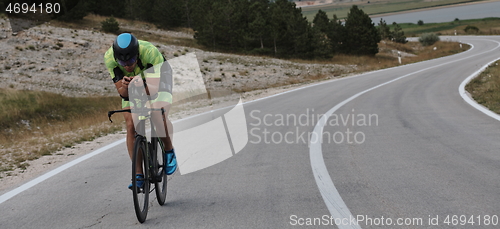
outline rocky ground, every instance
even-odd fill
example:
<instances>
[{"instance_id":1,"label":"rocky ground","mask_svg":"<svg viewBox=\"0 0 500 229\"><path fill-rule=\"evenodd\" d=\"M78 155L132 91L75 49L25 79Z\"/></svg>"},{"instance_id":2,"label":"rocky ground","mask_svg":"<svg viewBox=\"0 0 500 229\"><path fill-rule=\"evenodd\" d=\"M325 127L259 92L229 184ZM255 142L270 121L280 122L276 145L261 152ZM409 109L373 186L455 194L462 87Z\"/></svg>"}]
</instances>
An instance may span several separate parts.
<instances>
[{"instance_id":1,"label":"rocky ground","mask_svg":"<svg viewBox=\"0 0 500 229\"><path fill-rule=\"evenodd\" d=\"M49 22L13 35L9 28L8 19L0 19L0 88L11 88L29 90L41 90L54 92L70 96L116 95L116 91L103 62L103 55L112 43L116 35L103 33L98 31L71 29L51 26ZM325 76L337 76L354 71L355 66L330 65L299 63L283 60L264 57L243 56L215 53L187 47L154 43L166 57L170 59L194 52L197 58L199 67L208 90L228 90L240 92L298 83ZM187 33L155 30L151 32L159 36L180 37L193 37ZM180 77L174 73L174 78Z\"/></svg>"}]
</instances>

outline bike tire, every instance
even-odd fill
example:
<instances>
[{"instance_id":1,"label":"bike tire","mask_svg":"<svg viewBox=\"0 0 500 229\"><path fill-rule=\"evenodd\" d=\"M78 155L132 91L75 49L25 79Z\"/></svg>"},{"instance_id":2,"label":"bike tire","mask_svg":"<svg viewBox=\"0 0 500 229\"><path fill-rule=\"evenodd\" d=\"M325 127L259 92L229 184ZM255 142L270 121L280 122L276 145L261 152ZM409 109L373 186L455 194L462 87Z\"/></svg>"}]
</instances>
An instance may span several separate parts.
<instances>
[{"instance_id":1,"label":"bike tire","mask_svg":"<svg viewBox=\"0 0 500 229\"><path fill-rule=\"evenodd\" d=\"M152 154L156 155L155 159L156 161L156 177L161 177L161 181L159 181L155 182L155 190L157 198L157 200L160 206L164 205L166 201L168 183L167 176L165 172L166 164L166 160L165 156L163 152L162 142L157 138L153 137L151 141L152 145L153 145L152 150Z\"/></svg>"},{"instance_id":2,"label":"bike tire","mask_svg":"<svg viewBox=\"0 0 500 229\"><path fill-rule=\"evenodd\" d=\"M140 223L145 222L147 216L149 204L150 183L149 178L150 176L148 171L149 165L146 155L147 151L146 138L142 136L137 136L134 143L134 149L132 161L132 186L134 206L137 218ZM140 160L143 167L144 180L144 184L141 190L137 185L137 180L136 175L138 172L136 169L136 162Z\"/></svg>"}]
</instances>

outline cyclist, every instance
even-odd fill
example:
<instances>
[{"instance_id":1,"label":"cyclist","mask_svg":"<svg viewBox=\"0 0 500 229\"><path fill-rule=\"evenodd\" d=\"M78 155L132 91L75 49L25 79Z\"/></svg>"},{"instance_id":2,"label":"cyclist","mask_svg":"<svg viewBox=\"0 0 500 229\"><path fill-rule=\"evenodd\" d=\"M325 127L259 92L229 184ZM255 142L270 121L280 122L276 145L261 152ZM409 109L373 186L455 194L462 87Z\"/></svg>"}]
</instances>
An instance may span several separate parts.
<instances>
[{"instance_id":1,"label":"cyclist","mask_svg":"<svg viewBox=\"0 0 500 229\"><path fill-rule=\"evenodd\" d=\"M151 113L151 118L156 128L156 132L160 137L164 144L167 161L167 165L165 171L167 175L173 174L177 167L177 163L175 153L172 142L172 134L173 128L172 124L168 118L168 114L172 101L172 71L167 61L155 46L149 42L137 39L135 36L129 33L123 33L117 36L112 46L107 51L104 56L104 61L119 94L122 99L122 109L133 109L133 99L129 99L129 87L133 85L143 87L149 96L149 103L152 108L164 108L164 115L159 111L155 111ZM137 123L137 114L124 112L124 116L127 130L126 142L130 158L132 158L133 152L135 133L136 133L134 123ZM142 167L139 162L137 165L137 171L143 172ZM144 181L138 181L137 186L142 187ZM142 178L144 173L139 173L135 175ZM128 186L131 188L132 184Z\"/></svg>"}]
</instances>

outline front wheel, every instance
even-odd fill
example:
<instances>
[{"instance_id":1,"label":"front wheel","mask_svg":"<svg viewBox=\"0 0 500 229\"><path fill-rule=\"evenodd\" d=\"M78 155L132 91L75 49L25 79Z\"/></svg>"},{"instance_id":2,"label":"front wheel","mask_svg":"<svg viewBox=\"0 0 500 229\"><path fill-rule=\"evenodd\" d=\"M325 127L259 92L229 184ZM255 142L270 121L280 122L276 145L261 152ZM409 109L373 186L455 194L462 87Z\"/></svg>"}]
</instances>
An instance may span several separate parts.
<instances>
[{"instance_id":1,"label":"front wheel","mask_svg":"<svg viewBox=\"0 0 500 229\"><path fill-rule=\"evenodd\" d=\"M167 176L165 172L166 164L167 164L165 155L163 151L164 151L163 142L157 138L152 138L151 144L153 145L152 150L154 151L151 153L156 155L156 174L157 180L155 183L155 189L158 203L162 206L165 202L166 201L167 189Z\"/></svg>"},{"instance_id":2,"label":"front wheel","mask_svg":"<svg viewBox=\"0 0 500 229\"><path fill-rule=\"evenodd\" d=\"M139 222L143 223L146 219L148 211L149 196L150 184L148 171L149 165L148 160L146 160L147 151L146 140L143 136L137 136L134 143L134 149L132 161L132 184L133 198L136 215ZM138 181L139 183L143 182L142 187L138 187ZM144 174L143 178L142 178L136 174ZM140 166L142 171L138 170Z\"/></svg>"}]
</instances>

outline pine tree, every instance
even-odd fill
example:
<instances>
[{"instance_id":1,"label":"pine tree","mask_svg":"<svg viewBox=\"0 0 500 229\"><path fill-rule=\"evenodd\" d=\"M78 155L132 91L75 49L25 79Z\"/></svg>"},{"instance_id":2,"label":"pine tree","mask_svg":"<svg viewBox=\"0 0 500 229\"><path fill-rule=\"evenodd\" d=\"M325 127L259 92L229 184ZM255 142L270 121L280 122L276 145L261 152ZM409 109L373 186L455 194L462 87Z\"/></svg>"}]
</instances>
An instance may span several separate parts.
<instances>
[{"instance_id":1,"label":"pine tree","mask_svg":"<svg viewBox=\"0 0 500 229\"><path fill-rule=\"evenodd\" d=\"M112 16L112 15L124 18L124 14L126 13L126 5L128 1L118 0L107 0L104 2L101 0L86 0L89 11L89 12L100 15L105 16Z\"/></svg>"},{"instance_id":2,"label":"pine tree","mask_svg":"<svg viewBox=\"0 0 500 229\"><path fill-rule=\"evenodd\" d=\"M314 49L314 56L317 57L328 58L332 56L331 41L329 35L332 29L332 25L327 15L324 11L320 10L315 16L313 20L312 35L312 45Z\"/></svg>"},{"instance_id":3,"label":"pine tree","mask_svg":"<svg viewBox=\"0 0 500 229\"><path fill-rule=\"evenodd\" d=\"M406 36L405 37L404 32L400 26L395 22L393 22L394 31L392 32L392 36L391 34L393 40L398 43L403 43L403 44L407 43Z\"/></svg>"},{"instance_id":4,"label":"pine tree","mask_svg":"<svg viewBox=\"0 0 500 229\"><path fill-rule=\"evenodd\" d=\"M248 1L219 0L216 4L218 9L220 25L218 33L219 40L226 43L221 46L226 48L230 48L232 50L236 50L246 47L249 35L248 23L248 13L249 5Z\"/></svg>"},{"instance_id":5,"label":"pine tree","mask_svg":"<svg viewBox=\"0 0 500 229\"><path fill-rule=\"evenodd\" d=\"M65 21L69 21L82 20L89 12L88 3L84 0L65 0L67 1L62 1L61 6L62 13L58 15L57 14L58 19Z\"/></svg>"},{"instance_id":6,"label":"pine tree","mask_svg":"<svg viewBox=\"0 0 500 229\"><path fill-rule=\"evenodd\" d=\"M275 52L279 47L280 51L280 55L293 56L297 57L301 56L303 57L312 55L312 48L310 43L312 34L309 23L306 18L302 14L301 9L296 7L295 3L284 0L276 0L271 6L271 17L270 21L272 26L271 33L275 43Z\"/></svg>"},{"instance_id":7,"label":"pine tree","mask_svg":"<svg viewBox=\"0 0 500 229\"><path fill-rule=\"evenodd\" d=\"M152 17L151 12L153 8L154 0L129 0L128 4L126 4L127 6L127 12L126 17L133 20L151 21L152 20L151 15Z\"/></svg>"},{"instance_id":8,"label":"pine tree","mask_svg":"<svg viewBox=\"0 0 500 229\"><path fill-rule=\"evenodd\" d=\"M215 49L218 42L217 36L218 24L217 26L218 20L217 16L218 14L214 8L212 0L198 0L198 4L195 5L194 11L192 19L193 21L193 28L195 32L194 38L201 44Z\"/></svg>"},{"instance_id":9,"label":"pine tree","mask_svg":"<svg viewBox=\"0 0 500 229\"><path fill-rule=\"evenodd\" d=\"M281 40L281 38L285 32L286 28L286 24L285 21L281 7L277 2L272 2L269 8L270 15L269 20L270 25L269 30L270 28L270 34L272 41L273 49L275 57L278 53L278 47L279 43Z\"/></svg>"},{"instance_id":10,"label":"pine tree","mask_svg":"<svg viewBox=\"0 0 500 229\"><path fill-rule=\"evenodd\" d=\"M187 28L192 28L192 23L193 5L193 1L191 0L183 0L183 4L185 16L185 26L189 27Z\"/></svg>"},{"instance_id":11,"label":"pine tree","mask_svg":"<svg viewBox=\"0 0 500 229\"><path fill-rule=\"evenodd\" d=\"M378 43L381 39L380 35L370 17L355 5L353 5L349 12L345 23L346 35L344 43L344 50L347 54L362 55L374 55L378 53Z\"/></svg>"},{"instance_id":12,"label":"pine tree","mask_svg":"<svg viewBox=\"0 0 500 229\"><path fill-rule=\"evenodd\" d=\"M327 33L328 30L330 30L330 21L325 11L319 10L317 14L315 16L313 20L313 27L319 29L319 31L323 33Z\"/></svg>"},{"instance_id":13,"label":"pine tree","mask_svg":"<svg viewBox=\"0 0 500 229\"><path fill-rule=\"evenodd\" d=\"M346 30L344 26L340 20L339 20L335 14L334 13L333 18L330 22L330 25L331 29L328 33L329 38L331 43L331 48L332 54L341 53L343 52L344 38L345 40L346 34Z\"/></svg>"},{"instance_id":14,"label":"pine tree","mask_svg":"<svg viewBox=\"0 0 500 229\"><path fill-rule=\"evenodd\" d=\"M150 13L151 15L151 22L155 24L160 27L167 28L173 28L182 26L185 21L184 2L177 0L155 0L153 3L154 5Z\"/></svg>"},{"instance_id":15,"label":"pine tree","mask_svg":"<svg viewBox=\"0 0 500 229\"><path fill-rule=\"evenodd\" d=\"M378 30L382 40L386 39L391 40L392 38L392 33L390 32L390 28L387 24L386 21L381 18L378 26Z\"/></svg>"},{"instance_id":16,"label":"pine tree","mask_svg":"<svg viewBox=\"0 0 500 229\"><path fill-rule=\"evenodd\" d=\"M269 31L269 27L268 10L269 2L266 0L258 0L251 3L249 13L251 14L249 20L249 28L251 33L251 37L253 37L258 40L262 52L264 48L264 40Z\"/></svg>"}]
</instances>

